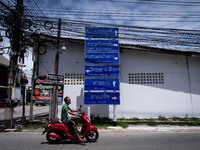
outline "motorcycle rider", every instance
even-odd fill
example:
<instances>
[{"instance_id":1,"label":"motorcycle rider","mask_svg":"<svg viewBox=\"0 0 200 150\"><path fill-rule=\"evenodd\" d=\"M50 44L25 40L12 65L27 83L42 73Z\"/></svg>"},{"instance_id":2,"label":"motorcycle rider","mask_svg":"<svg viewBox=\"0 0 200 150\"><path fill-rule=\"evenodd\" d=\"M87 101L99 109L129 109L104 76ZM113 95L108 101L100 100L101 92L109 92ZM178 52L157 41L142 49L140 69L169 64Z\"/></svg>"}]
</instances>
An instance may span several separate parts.
<instances>
[{"instance_id":1,"label":"motorcycle rider","mask_svg":"<svg viewBox=\"0 0 200 150\"><path fill-rule=\"evenodd\" d=\"M73 129L74 133L78 138L81 143L85 141L80 137L79 132L77 128L77 126L74 121L72 117L71 116L71 115L80 117L83 115L74 113L76 112L80 112L81 111L73 110L69 107L69 104L71 104L71 99L69 97L65 97L64 100L65 103L62 108L61 113L61 119L63 123L67 125L70 129Z\"/></svg>"}]
</instances>

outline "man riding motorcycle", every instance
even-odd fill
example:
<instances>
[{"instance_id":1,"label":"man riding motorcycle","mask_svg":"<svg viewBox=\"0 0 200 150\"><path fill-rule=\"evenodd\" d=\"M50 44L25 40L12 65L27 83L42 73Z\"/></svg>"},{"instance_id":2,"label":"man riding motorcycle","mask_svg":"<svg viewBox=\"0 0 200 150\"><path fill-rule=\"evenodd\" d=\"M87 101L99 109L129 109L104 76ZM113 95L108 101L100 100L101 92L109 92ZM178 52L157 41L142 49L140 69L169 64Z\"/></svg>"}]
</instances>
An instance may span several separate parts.
<instances>
[{"instance_id":1,"label":"man riding motorcycle","mask_svg":"<svg viewBox=\"0 0 200 150\"><path fill-rule=\"evenodd\" d=\"M71 99L69 97L65 97L64 100L65 103L62 108L61 113L61 118L62 122L72 129L74 132L74 133L78 138L81 143L85 141L80 137L80 136L79 132L77 128L77 126L75 122L74 118L71 117L71 115L81 117L81 114L77 114L74 112L79 112L81 111L73 110L69 107L69 104L71 104Z\"/></svg>"}]
</instances>

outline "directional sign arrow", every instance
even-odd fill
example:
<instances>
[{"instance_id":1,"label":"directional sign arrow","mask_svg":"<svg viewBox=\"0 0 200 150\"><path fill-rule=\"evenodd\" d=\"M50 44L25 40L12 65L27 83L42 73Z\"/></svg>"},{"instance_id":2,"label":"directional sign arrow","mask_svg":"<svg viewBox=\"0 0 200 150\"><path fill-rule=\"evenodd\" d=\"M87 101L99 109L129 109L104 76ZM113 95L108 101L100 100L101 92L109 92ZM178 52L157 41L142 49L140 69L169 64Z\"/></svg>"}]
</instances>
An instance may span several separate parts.
<instances>
[{"instance_id":1,"label":"directional sign arrow","mask_svg":"<svg viewBox=\"0 0 200 150\"><path fill-rule=\"evenodd\" d=\"M113 100L117 100L119 98L115 97L112 97Z\"/></svg>"},{"instance_id":2,"label":"directional sign arrow","mask_svg":"<svg viewBox=\"0 0 200 150\"><path fill-rule=\"evenodd\" d=\"M117 60L120 58L116 57L113 59Z\"/></svg>"},{"instance_id":3,"label":"directional sign arrow","mask_svg":"<svg viewBox=\"0 0 200 150\"><path fill-rule=\"evenodd\" d=\"M115 31L115 36L118 36L118 31Z\"/></svg>"},{"instance_id":4,"label":"directional sign arrow","mask_svg":"<svg viewBox=\"0 0 200 150\"><path fill-rule=\"evenodd\" d=\"M91 70L86 70L87 73L91 72L89 71Z\"/></svg>"},{"instance_id":5,"label":"directional sign arrow","mask_svg":"<svg viewBox=\"0 0 200 150\"><path fill-rule=\"evenodd\" d=\"M113 81L113 85L115 88L116 82L116 81Z\"/></svg>"}]
</instances>

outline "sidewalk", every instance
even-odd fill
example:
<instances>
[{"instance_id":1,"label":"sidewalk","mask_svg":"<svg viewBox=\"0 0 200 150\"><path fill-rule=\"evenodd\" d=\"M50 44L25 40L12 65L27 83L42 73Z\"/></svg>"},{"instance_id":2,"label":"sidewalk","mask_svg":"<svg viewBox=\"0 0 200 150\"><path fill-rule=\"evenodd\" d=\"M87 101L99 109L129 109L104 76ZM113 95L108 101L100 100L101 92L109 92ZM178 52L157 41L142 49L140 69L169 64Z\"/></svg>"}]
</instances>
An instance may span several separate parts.
<instances>
[{"instance_id":1,"label":"sidewalk","mask_svg":"<svg viewBox=\"0 0 200 150\"><path fill-rule=\"evenodd\" d=\"M190 126L175 126L161 125L153 127L152 126L142 125L132 125L128 127L129 128L124 129L121 127L108 127L108 129L100 129L99 132L102 133L126 133L143 132L200 132L200 126L196 127Z\"/></svg>"}]
</instances>

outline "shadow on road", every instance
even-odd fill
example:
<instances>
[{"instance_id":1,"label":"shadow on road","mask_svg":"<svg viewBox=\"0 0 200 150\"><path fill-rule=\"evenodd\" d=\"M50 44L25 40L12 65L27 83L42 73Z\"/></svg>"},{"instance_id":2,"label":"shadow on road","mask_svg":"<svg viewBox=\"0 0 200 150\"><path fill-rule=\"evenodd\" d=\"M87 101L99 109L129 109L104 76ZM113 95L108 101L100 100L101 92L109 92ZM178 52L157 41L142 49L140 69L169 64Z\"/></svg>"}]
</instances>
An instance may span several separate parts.
<instances>
[{"instance_id":1,"label":"shadow on road","mask_svg":"<svg viewBox=\"0 0 200 150\"><path fill-rule=\"evenodd\" d=\"M78 141L74 141L68 140L70 141L62 140L64 141L60 141L60 142L55 144L51 144L47 142L41 142L41 144L54 145L65 144L78 145L78 144L84 146L86 146L86 143L81 143Z\"/></svg>"}]
</instances>

